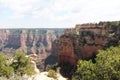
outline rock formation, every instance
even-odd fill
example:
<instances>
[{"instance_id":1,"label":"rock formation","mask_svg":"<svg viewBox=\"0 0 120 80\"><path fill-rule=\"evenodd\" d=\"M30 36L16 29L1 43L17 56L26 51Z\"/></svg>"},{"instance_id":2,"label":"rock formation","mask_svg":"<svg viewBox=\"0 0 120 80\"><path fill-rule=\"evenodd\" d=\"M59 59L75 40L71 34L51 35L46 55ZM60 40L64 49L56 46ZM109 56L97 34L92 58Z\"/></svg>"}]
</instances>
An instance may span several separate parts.
<instances>
[{"instance_id":1,"label":"rock formation","mask_svg":"<svg viewBox=\"0 0 120 80\"><path fill-rule=\"evenodd\" d=\"M22 52L27 53L27 46L26 45L27 35L25 30L22 30L22 32L20 36L20 46L19 50L24 51Z\"/></svg>"},{"instance_id":2,"label":"rock formation","mask_svg":"<svg viewBox=\"0 0 120 80\"><path fill-rule=\"evenodd\" d=\"M69 62L71 64L76 66L77 62L79 59L83 59L87 60L92 59L93 62L95 62L95 57L98 52L98 50L103 49L105 49L111 46L115 46L118 45L118 41L120 40L120 22L99 22L101 23L96 24L98 23L90 24L92 23L84 24L80 24L76 25L76 27L72 29L67 29L66 33L60 37L58 53L58 63L61 64L65 62Z\"/></svg>"}]
</instances>

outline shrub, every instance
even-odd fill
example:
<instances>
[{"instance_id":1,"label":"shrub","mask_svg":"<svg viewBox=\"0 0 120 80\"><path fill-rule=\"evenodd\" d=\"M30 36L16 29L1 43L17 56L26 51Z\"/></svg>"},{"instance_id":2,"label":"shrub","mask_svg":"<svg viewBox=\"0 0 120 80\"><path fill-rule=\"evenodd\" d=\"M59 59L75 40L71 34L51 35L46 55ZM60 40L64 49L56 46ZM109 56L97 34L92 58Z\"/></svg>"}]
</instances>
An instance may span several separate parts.
<instances>
[{"instance_id":1,"label":"shrub","mask_svg":"<svg viewBox=\"0 0 120 80\"><path fill-rule=\"evenodd\" d=\"M55 79L57 78L57 74L54 70L50 70L49 69L48 74L47 76Z\"/></svg>"},{"instance_id":2,"label":"shrub","mask_svg":"<svg viewBox=\"0 0 120 80\"><path fill-rule=\"evenodd\" d=\"M103 50L99 51L99 52L96 59L96 63L92 63L92 61L79 60L77 66L77 71L75 75L72 80L120 80L120 47L110 47L109 49L105 50Z\"/></svg>"},{"instance_id":3,"label":"shrub","mask_svg":"<svg viewBox=\"0 0 120 80\"><path fill-rule=\"evenodd\" d=\"M35 72L32 67L31 60L27 57L26 57L25 53L24 53L20 51L16 51L13 56L13 62L11 66L15 69L14 70L15 74L20 75L21 75L21 76L25 74L30 75L36 74L35 73Z\"/></svg>"},{"instance_id":4,"label":"shrub","mask_svg":"<svg viewBox=\"0 0 120 80\"><path fill-rule=\"evenodd\" d=\"M3 76L9 78L13 74L14 71L13 67L10 66L10 62L9 62L10 61L10 58L9 58L10 57L4 54L0 53L0 76ZM9 63L8 62L9 62Z\"/></svg>"},{"instance_id":5,"label":"shrub","mask_svg":"<svg viewBox=\"0 0 120 80\"><path fill-rule=\"evenodd\" d=\"M28 75L32 75L36 73L35 72L33 68L33 66L30 59L27 57L26 57L25 53L24 53L20 51L16 51L14 55L12 55L14 56L10 58L10 57L4 54L0 53L0 80L3 79L1 80L6 80L1 78L8 78L10 80L11 77L14 76L13 78L15 78L14 74L18 75L16 76L21 76L21 78L24 74ZM15 79L18 80L20 79Z\"/></svg>"}]
</instances>

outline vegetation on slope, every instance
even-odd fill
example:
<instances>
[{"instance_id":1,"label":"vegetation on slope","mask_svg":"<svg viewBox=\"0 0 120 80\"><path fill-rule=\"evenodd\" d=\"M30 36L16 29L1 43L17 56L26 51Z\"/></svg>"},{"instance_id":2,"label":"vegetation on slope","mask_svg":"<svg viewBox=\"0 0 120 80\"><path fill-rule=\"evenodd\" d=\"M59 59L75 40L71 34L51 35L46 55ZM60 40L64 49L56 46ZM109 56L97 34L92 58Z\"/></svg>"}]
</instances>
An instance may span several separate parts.
<instances>
[{"instance_id":1,"label":"vegetation on slope","mask_svg":"<svg viewBox=\"0 0 120 80\"><path fill-rule=\"evenodd\" d=\"M98 56L97 54L96 63L92 63L92 62L90 59L89 61L81 60L78 61L76 74L74 75L72 80L120 80L120 47L111 47L106 50L100 50Z\"/></svg>"},{"instance_id":2,"label":"vegetation on slope","mask_svg":"<svg viewBox=\"0 0 120 80\"><path fill-rule=\"evenodd\" d=\"M8 77L12 75L13 71L14 70L12 66L10 66L9 60L10 58L6 55L2 53L0 53L0 76Z\"/></svg>"},{"instance_id":3,"label":"vegetation on slope","mask_svg":"<svg viewBox=\"0 0 120 80\"><path fill-rule=\"evenodd\" d=\"M31 75L35 74L35 72L32 67L31 60L27 57L26 56L23 52L19 51L16 51L12 57L6 56L8 55L2 54L0 52L0 77L7 77L8 78L15 75L16 74L19 76L23 76L24 74Z\"/></svg>"}]
</instances>

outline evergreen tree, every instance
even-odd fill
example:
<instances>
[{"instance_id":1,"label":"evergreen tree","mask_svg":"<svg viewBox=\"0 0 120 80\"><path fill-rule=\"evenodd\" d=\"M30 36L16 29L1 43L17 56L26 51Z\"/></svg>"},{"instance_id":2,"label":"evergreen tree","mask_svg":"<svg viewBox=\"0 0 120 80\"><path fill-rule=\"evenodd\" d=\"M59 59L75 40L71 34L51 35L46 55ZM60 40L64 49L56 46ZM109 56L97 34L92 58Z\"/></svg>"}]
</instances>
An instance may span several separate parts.
<instances>
[{"instance_id":1,"label":"evergreen tree","mask_svg":"<svg viewBox=\"0 0 120 80\"><path fill-rule=\"evenodd\" d=\"M2 53L0 53L0 77L3 76L8 78L9 77L13 74L14 69L10 66L11 62L10 61L10 57Z\"/></svg>"},{"instance_id":2,"label":"evergreen tree","mask_svg":"<svg viewBox=\"0 0 120 80\"><path fill-rule=\"evenodd\" d=\"M20 75L21 75L21 76L25 74L30 75L36 74L35 73L35 72L32 67L31 60L27 57L26 56L23 52L19 51L16 51L13 56L13 61L12 66L14 69L15 74Z\"/></svg>"},{"instance_id":3,"label":"evergreen tree","mask_svg":"<svg viewBox=\"0 0 120 80\"><path fill-rule=\"evenodd\" d=\"M90 61L80 60L78 61L77 70L76 74L74 75L73 80L120 80L120 47L110 47L109 49L105 50L100 50L98 54L96 59L96 63L92 63L91 59Z\"/></svg>"}]
</instances>

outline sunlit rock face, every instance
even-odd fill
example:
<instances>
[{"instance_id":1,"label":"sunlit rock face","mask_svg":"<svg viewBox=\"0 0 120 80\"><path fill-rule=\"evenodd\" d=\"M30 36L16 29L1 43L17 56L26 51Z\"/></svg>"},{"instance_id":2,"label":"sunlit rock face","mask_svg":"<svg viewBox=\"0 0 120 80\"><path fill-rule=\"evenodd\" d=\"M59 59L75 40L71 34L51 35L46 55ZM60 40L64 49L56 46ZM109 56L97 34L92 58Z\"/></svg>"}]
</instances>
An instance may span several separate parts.
<instances>
[{"instance_id":1,"label":"sunlit rock face","mask_svg":"<svg viewBox=\"0 0 120 80\"><path fill-rule=\"evenodd\" d=\"M98 50L105 49L111 46L117 46L118 44L119 39L120 41L120 24L119 20L118 22L101 22L97 24L97 23L80 24L77 24L75 28L67 29L65 33L65 34L60 37L58 53L58 63L61 64L65 62L69 62L70 64L75 65L77 64L78 59L85 59L87 60L92 59L93 62L95 62L95 61L94 57L95 59L97 52L98 54Z\"/></svg>"}]
</instances>

